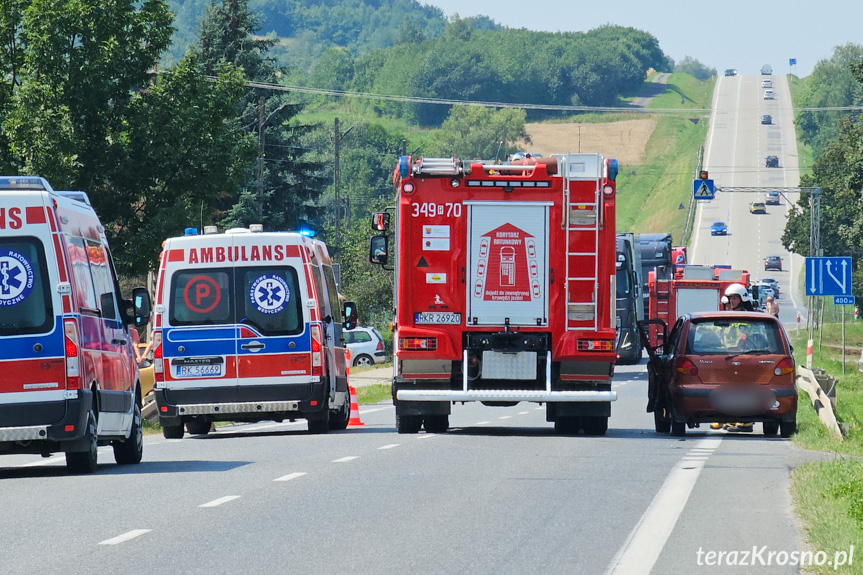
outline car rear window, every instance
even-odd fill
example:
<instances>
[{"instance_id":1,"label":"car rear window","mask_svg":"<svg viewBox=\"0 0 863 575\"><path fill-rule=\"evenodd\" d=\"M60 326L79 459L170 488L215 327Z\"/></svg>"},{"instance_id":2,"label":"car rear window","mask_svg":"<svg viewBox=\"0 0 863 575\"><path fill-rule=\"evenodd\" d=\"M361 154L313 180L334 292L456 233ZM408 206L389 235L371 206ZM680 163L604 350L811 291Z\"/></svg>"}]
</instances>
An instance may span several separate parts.
<instances>
[{"instance_id":1,"label":"car rear window","mask_svg":"<svg viewBox=\"0 0 863 575\"><path fill-rule=\"evenodd\" d=\"M785 346L777 321L730 318L704 320L693 322L688 332L686 353L696 355L719 355L723 354L745 352L773 354L787 354Z\"/></svg>"},{"instance_id":2,"label":"car rear window","mask_svg":"<svg viewBox=\"0 0 863 575\"><path fill-rule=\"evenodd\" d=\"M54 315L43 243L35 237L15 237L13 238L0 238L0 336L46 333L54 327Z\"/></svg>"}]
</instances>

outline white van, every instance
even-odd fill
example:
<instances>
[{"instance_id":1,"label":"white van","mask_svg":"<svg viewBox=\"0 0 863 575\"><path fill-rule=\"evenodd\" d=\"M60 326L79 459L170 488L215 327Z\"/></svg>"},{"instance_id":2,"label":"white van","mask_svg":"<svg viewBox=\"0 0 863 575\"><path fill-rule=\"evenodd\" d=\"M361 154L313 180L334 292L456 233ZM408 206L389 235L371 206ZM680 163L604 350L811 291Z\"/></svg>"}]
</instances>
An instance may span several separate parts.
<instances>
[{"instance_id":1,"label":"white van","mask_svg":"<svg viewBox=\"0 0 863 575\"><path fill-rule=\"evenodd\" d=\"M87 473L96 470L98 445L112 444L116 462L123 464L139 463L142 457L141 396L138 366L134 359L132 323L143 328L150 320L150 298L145 288L134 288L134 302L122 299L111 255L102 226L85 193L54 191L44 178L15 176L0 178L0 371L0 453L48 454L65 451L67 467L74 473Z\"/></svg>"},{"instance_id":2,"label":"white van","mask_svg":"<svg viewBox=\"0 0 863 575\"><path fill-rule=\"evenodd\" d=\"M762 66L761 70L761 74L764 75L772 75L773 71L772 66L768 64L766 64Z\"/></svg>"},{"instance_id":3,"label":"white van","mask_svg":"<svg viewBox=\"0 0 863 575\"><path fill-rule=\"evenodd\" d=\"M356 305L346 301L343 320L333 266L325 244L302 235L288 232L262 233L259 225L198 236L196 228L188 228L185 236L165 240L158 275L154 337L155 395L165 438L183 438L184 426L192 434L207 434L213 421L307 420L310 433L325 433L330 429L345 429L350 418L350 400L342 330L356 327Z\"/></svg>"}]
</instances>

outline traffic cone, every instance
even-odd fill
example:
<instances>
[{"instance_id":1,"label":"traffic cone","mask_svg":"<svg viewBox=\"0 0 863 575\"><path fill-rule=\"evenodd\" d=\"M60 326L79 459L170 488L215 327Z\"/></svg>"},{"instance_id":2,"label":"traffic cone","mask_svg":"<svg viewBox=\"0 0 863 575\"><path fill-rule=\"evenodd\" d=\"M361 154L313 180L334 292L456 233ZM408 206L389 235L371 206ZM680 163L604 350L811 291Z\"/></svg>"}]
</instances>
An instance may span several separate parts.
<instances>
[{"instance_id":1,"label":"traffic cone","mask_svg":"<svg viewBox=\"0 0 863 575\"><path fill-rule=\"evenodd\" d=\"M350 368L352 361L351 354L350 350L346 348L345 351L345 355L346 373L349 377L350 372Z\"/></svg>"},{"instance_id":2,"label":"traffic cone","mask_svg":"<svg viewBox=\"0 0 863 575\"><path fill-rule=\"evenodd\" d=\"M350 392L350 418L348 423L348 427L363 426L364 424L360 419L357 400L356 391L353 386L349 386Z\"/></svg>"}]
</instances>

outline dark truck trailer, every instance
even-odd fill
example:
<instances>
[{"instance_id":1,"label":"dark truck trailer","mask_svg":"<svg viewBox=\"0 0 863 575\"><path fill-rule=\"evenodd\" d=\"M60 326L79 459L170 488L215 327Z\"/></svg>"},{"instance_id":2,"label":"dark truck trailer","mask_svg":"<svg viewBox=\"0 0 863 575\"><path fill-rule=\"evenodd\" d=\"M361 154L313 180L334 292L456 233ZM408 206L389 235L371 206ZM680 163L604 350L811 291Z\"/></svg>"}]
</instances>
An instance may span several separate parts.
<instances>
[{"instance_id":1,"label":"dark truck trailer","mask_svg":"<svg viewBox=\"0 0 863 575\"><path fill-rule=\"evenodd\" d=\"M671 233L654 233L650 234L636 234L637 245L640 252L641 264L640 282L644 309L648 309L649 288L648 283L648 276L649 272L656 270L656 278L669 278L673 276L672 248L673 242Z\"/></svg>"},{"instance_id":2,"label":"dark truck trailer","mask_svg":"<svg viewBox=\"0 0 863 575\"><path fill-rule=\"evenodd\" d=\"M624 365L636 364L641 358L642 343L637 324L639 320L644 319L644 306L641 294L641 277L640 251L635 244L635 236L630 233L618 233L616 239L616 316L617 338L617 363Z\"/></svg>"}]
</instances>

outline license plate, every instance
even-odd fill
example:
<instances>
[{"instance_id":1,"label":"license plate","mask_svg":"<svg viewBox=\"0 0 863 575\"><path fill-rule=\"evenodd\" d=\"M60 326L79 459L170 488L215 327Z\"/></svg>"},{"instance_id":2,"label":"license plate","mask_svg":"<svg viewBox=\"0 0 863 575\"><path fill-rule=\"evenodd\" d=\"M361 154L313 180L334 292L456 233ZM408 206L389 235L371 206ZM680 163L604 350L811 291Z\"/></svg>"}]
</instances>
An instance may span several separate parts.
<instances>
[{"instance_id":1,"label":"license plate","mask_svg":"<svg viewBox=\"0 0 863 575\"><path fill-rule=\"evenodd\" d=\"M462 318L462 313L434 312L415 312L415 324L450 324L457 325L461 324Z\"/></svg>"},{"instance_id":2,"label":"license plate","mask_svg":"<svg viewBox=\"0 0 863 575\"><path fill-rule=\"evenodd\" d=\"M179 365L175 366L175 377L180 378L216 377L221 377L223 374L222 370L223 364L219 363L220 364L200 365Z\"/></svg>"}]
</instances>

